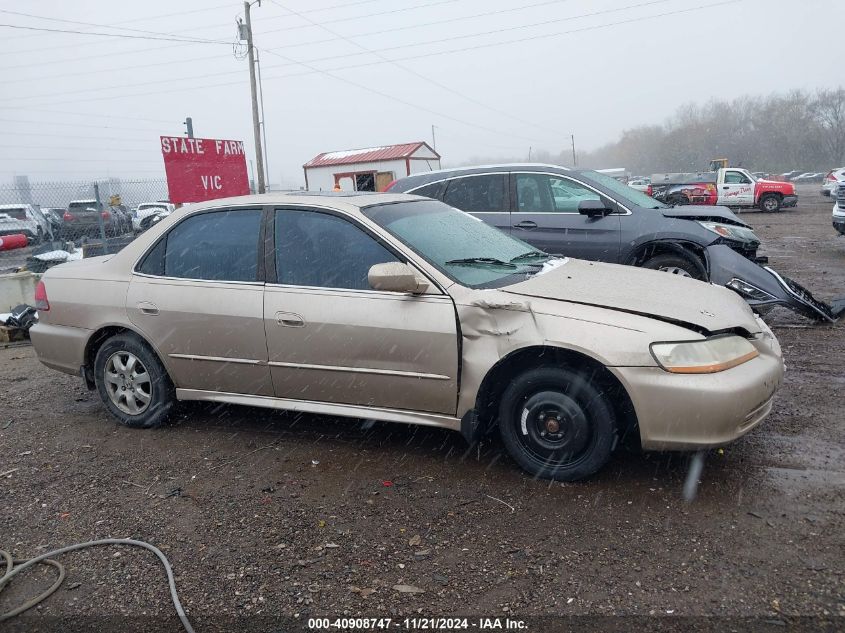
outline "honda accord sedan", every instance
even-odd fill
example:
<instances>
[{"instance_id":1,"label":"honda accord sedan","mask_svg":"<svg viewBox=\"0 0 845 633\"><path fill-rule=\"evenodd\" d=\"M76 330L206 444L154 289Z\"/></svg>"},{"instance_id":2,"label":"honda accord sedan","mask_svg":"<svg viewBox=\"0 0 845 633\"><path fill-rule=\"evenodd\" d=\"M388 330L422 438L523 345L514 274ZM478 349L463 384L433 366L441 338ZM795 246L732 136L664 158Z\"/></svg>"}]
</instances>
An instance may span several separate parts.
<instances>
[{"instance_id":1,"label":"honda accord sedan","mask_svg":"<svg viewBox=\"0 0 845 633\"><path fill-rule=\"evenodd\" d=\"M767 416L784 371L780 347L769 329L734 292L704 282L643 269L552 256L439 201L406 194L351 194L319 195L276 193L215 201L176 210L117 254L52 267L43 277L35 293L40 320L30 333L41 362L57 370L80 375L118 421L132 427L154 427L165 421L178 400L198 400L439 427L461 432L470 442L497 426L505 447L516 462L534 476L574 481L599 471L622 436L635 437L645 450L691 450L726 444L748 432Z\"/></svg>"}]
</instances>

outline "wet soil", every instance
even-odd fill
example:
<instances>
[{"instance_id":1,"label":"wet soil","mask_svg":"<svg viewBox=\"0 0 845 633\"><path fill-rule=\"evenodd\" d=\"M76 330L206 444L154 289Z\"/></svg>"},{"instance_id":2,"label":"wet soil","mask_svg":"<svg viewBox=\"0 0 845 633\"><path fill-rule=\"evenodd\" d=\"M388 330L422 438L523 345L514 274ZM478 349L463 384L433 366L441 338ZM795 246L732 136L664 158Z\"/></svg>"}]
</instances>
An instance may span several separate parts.
<instances>
[{"instance_id":1,"label":"wet soil","mask_svg":"<svg viewBox=\"0 0 845 633\"><path fill-rule=\"evenodd\" d=\"M687 455L619 453L599 475L583 483L561 484L529 478L494 443L469 451L459 435L441 430L283 414L238 407L185 405L175 422L155 431L135 431L118 426L80 380L41 367L31 347L0 349L0 547L22 558L82 540L131 536L160 546L174 565L180 596L198 631L244 629L264 616L293 618L304 627L307 617L449 615L748 616L776 624L800 616L817 616L840 627L845 621L845 414L841 403L845 379L845 324L815 325L784 310L767 315L784 349L788 372L769 419L738 442L708 455L697 499L691 504L680 499ZM64 586L36 610L5 624L10 630L67 629L86 624L101 631L117 621L123 630L151 630L153 621L178 632L163 571L150 553L126 548L101 548L63 556L68 571ZM773 266L826 299L845 295L845 238L838 238L830 223L831 205L813 186L802 192L799 208L775 214L743 213L762 237ZM1 612L50 584L50 572L37 570L2 593ZM396 585L417 586L421 593L397 592ZM548 622L531 630L553 630Z\"/></svg>"}]
</instances>

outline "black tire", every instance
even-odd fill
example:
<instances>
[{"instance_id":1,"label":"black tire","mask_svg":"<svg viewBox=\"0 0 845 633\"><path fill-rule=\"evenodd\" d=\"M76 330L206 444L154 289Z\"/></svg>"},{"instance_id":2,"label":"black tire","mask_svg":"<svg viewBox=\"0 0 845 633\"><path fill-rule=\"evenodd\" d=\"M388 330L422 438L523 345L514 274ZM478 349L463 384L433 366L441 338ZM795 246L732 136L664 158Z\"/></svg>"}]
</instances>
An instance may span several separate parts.
<instances>
[{"instance_id":1,"label":"black tire","mask_svg":"<svg viewBox=\"0 0 845 633\"><path fill-rule=\"evenodd\" d=\"M759 200L759 209L764 212L776 212L780 210L782 201L779 195L773 194L766 194Z\"/></svg>"},{"instance_id":2,"label":"black tire","mask_svg":"<svg viewBox=\"0 0 845 633\"><path fill-rule=\"evenodd\" d=\"M133 428L153 428L165 422L176 402L174 386L165 369L156 355L143 341L133 334L119 334L108 339L98 350L94 364L94 373L95 383L99 394L110 413L124 425ZM107 379L106 370L113 356L117 362L124 362L129 355L134 356L146 372L148 380L138 384L131 383L130 393L137 393L136 388L148 396L148 402L144 408L136 413L129 412L128 396L123 396L125 407L115 403L110 393L118 393L114 382ZM117 372L118 379L124 381L132 374L128 370L124 373ZM148 388L142 386L148 383ZM114 376L114 372L109 373Z\"/></svg>"},{"instance_id":3,"label":"black tire","mask_svg":"<svg viewBox=\"0 0 845 633\"><path fill-rule=\"evenodd\" d=\"M702 271L700 266L695 263L690 257L677 253L663 253L652 257L642 264L643 268L651 269L700 280L705 280L706 276Z\"/></svg>"},{"instance_id":4,"label":"black tire","mask_svg":"<svg viewBox=\"0 0 845 633\"><path fill-rule=\"evenodd\" d=\"M613 408L608 398L587 375L573 369L554 367L545 367L526 371L515 378L503 393L500 405L499 418L500 435L509 454L526 471L533 476L561 481L573 481L585 478L595 473L605 465L617 441L616 421Z\"/></svg>"}]
</instances>

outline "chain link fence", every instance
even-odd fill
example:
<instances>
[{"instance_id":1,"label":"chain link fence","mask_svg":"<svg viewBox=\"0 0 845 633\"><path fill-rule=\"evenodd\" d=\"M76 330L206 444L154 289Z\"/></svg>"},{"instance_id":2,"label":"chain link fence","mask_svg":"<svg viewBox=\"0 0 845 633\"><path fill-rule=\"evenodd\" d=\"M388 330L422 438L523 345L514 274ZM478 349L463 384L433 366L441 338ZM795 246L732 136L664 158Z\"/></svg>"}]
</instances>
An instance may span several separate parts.
<instances>
[{"instance_id":1,"label":"chain link fence","mask_svg":"<svg viewBox=\"0 0 845 633\"><path fill-rule=\"evenodd\" d=\"M168 213L174 209L167 200L168 192L165 180L134 180L112 179L78 182L30 182L24 177L10 184L0 184L0 237L4 243L3 249L55 241L73 242L75 248L89 241L117 238L127 242L148 227L153 216L158 213Z\"/></svg>"}]
</instances>

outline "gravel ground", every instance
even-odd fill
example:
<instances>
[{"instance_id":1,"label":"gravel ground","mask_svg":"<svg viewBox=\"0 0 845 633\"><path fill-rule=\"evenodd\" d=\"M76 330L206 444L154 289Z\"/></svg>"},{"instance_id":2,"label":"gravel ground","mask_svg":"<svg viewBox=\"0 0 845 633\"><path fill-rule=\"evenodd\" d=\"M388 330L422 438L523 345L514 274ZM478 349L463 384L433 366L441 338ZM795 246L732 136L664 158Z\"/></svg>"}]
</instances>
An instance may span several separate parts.
<instances>
[{"instance_id":1,"label":"gravel ground","mask_svg":"<svg viewBox=\"0 0 845 633\"><path fill-rule=\"evenodd\" d=\"M135 431L119 427L79 379L41 367L31 347L0 349L0 547L24 558L74 542L107 537L135 537L159 546L173 563L180 596L198 631L305 628L308 617L377 616L399 619L415 616L645 616L641 619L576 620L584 629L611 629L613 623L649 628L744 630L746 625L835 630L845 628L845 465L845 430L839 391L845 383L845 325L812 325L784 310L767 316L783 346L788 371L770 419L741 440L708 456L697 501L688 505L679 498L687 463L686 456L620 453L596 478L574 485L534 480L522 473L496 443L469 452L459 435L440 430L292 415L235 407L185 405L177 421L157 431ZM8 630L179 630L161 567L149 552L115 547L67 554L65 585L38 608L5 624ZM838 239L830 224L831 203L809 186L798 207L778 214L744 213L763 239L772 265L826 299L845 295L845 239ZM50 584L51 571L36 570L2 592L1 612ZM557 630L553 620L529 620L533 631ZM396 585L417 587L420 593L398 592ZM284 627L260 616L289 618Z\"/></svg>"}]
</instances>

